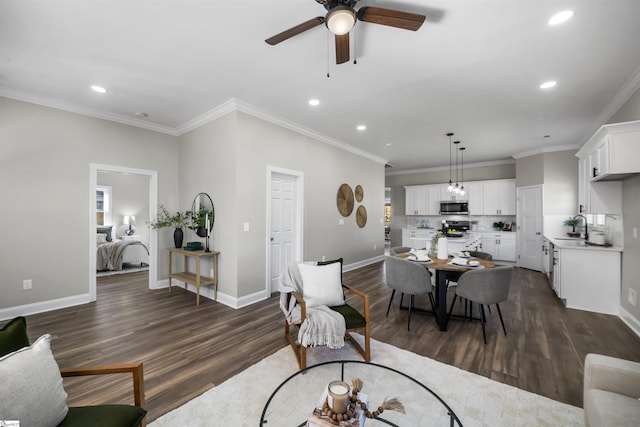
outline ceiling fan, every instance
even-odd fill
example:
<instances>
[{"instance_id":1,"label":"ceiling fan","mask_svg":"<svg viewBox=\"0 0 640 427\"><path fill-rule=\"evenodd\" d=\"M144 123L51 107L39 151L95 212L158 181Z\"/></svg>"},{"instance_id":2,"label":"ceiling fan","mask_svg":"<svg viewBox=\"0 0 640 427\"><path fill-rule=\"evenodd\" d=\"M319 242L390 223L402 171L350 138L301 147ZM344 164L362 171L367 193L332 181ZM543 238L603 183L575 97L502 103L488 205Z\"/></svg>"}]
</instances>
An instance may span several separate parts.
<instances>
[{"instance_id":1,"label":"ceiling fan","mask_svg":"<svg viewBox=\"0 0 640 427\"><path fill-rule=\"evenodd\" d=\"M362 7L357 11L353 8L359 0L316 0L316 2L323 5L327 11L326 17L321 16L311 19L266 39L265 42L271 45L278 44L301 33L324 23L335 36L336 56L336 63L341 64L350 60L349 33L355 24L356 20L389 26L402 29L417 31L425 20L427 16L395 10L375 7Z\"/></svg>"}]
</instances>

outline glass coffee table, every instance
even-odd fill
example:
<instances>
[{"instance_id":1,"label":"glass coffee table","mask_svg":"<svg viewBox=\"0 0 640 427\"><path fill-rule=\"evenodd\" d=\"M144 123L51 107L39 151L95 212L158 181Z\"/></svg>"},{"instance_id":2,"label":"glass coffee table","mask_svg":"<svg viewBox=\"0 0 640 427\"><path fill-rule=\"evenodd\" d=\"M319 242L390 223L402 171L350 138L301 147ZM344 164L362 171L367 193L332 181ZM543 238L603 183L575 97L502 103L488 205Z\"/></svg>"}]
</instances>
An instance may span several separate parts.
<instances>
[{"instance_id":1,"label":"glass coffee table","mask_svg":"<svg viewBox=\"0 0 640 427\"><path fill-rule=\"evenodd\" d=\"M353 378L360 378L363 383L362 392L368 396L369 408L372 413L387 398L397 397L405 406L406 414L394 411L386 410L376 419L366 419L365 426L385 425L398 426L457 426L462 427L462 423L454 412L441 397L425 385L398 370L382 365L355 360L351 361L332 361L311 366L292 375L280 384L269 398L263 410L260 421L260 427L277 426L305 426L314 409L320 405L323 392L331 381L342 380L350 385Z\"/></svg>"}]
</instances>

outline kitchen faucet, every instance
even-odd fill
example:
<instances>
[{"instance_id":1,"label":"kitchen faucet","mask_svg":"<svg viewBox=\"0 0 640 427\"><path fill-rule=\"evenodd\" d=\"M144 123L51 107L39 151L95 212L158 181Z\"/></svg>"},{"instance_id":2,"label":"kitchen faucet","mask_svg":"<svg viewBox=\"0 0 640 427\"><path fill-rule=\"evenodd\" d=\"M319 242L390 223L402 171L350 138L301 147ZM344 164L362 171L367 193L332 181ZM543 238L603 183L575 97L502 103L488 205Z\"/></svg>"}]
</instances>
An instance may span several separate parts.
<instances>
[{"instance_id":1,"label":"kitchen faucet","mask_svg":"<svg viewBox=\"0 0 640 427\"><path fill-rule=\"evenodd\" d=\"M587 222L587 218L583 215L582 214L578 214L573 217L573 219L580 217L584 219L584 228L585 226L584 237L587 242L589 239Z\"/></svg>"}]
</instances>

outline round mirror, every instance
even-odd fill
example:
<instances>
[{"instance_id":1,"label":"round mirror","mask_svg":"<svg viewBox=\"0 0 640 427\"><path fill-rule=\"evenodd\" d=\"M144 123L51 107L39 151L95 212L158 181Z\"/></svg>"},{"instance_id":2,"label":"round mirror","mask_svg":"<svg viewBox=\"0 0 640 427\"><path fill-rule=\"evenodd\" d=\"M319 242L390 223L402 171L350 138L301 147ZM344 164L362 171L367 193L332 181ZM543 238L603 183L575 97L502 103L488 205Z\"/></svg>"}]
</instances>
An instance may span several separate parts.
<instances>
[{"instance_id":1,"label":"round mirror","mask_svg":"<svg viewBox=\"0 0 640 427\"><path fill-rule=\"evenodd\" d=\"M192 206L193 227L199 237L207 237L208 233L212 231L215 217L215 211L211 197L206 193L200 193L195 196Z\"/></svg>"}]
</instances>

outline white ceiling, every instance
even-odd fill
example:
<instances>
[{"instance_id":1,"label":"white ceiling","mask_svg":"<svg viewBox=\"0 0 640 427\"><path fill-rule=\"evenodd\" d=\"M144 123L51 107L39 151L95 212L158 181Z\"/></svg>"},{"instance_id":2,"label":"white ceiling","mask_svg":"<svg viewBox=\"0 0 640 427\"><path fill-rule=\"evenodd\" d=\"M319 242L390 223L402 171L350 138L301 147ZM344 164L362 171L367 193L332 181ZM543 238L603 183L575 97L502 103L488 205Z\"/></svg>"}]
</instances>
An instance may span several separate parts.
<instances>
[{"instance_id":1,"label":"white ceiling","mask_svg":"<svg viewBox=\"0 0 640 427\"><path fill-rule=\"evenodd\" d=\"M361 0L356 7L375 6L426 14L428 19L417 33L359 21L351 38L357 61L335 66L333 40L322 25L273 47L263 39L326 12L315 0L125 0L0 0L0 94L113 118L176 133L189 122L234 98L283 120L389 161L394 171L449 165L448 130L466 146L465 164L510 158L525 152L582 144L640 86L640 0ZM561 26L549 27L546 22L556 11L574 9L575 17ZM557 87L544 91L538 87L546 80L557 80ZM88 89L94 83L108 89L103 96ZM309 107L309 98L320 99L320 106ZM356 131L358 123L368 126L365 132ZM145 119L135 118L138 111L149 115Z\"/></svg>"}]
</instances>

